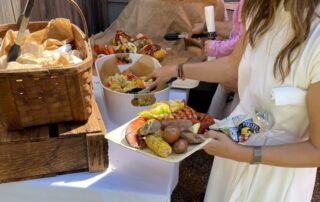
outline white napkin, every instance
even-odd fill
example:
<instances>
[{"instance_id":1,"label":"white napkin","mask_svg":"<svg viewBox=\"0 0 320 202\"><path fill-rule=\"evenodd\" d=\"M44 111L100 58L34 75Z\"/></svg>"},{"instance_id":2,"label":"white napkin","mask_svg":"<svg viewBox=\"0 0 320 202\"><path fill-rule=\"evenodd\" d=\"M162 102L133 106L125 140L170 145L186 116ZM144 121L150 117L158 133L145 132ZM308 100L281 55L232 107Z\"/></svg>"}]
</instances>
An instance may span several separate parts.
<instances>
[{"instance_id":1,"label":"white napkin","mask_svg":"<svg viewBox=\"0 0 320 202\"><path fill-rule=\"evenodd\" d=\"M272 100L276 103L274 104L280 106L283 105L300 105L302 106L306 104L306 95L307 91L303 89L295 87L280 87L276 88L273 88L271 94L271 100Z\"/></svg>"},{"instance_id":2,"label":"white napkin","mask_svg":"<svg viewBox=\"0 0 320 202\"><path fill-rule=\"evenodd\" d=\"M37 58L43 57L42 56L44 51L44 47L41 45L36 44L38 43L32 42L26 42L21 48L21 55L27 54L31 54Z\"/></svg>"},{"instance_id":3,"label":"white napkin","mask_svg":"<svg viewBox=\"0 0 320 202\"><path fill-rule=\"evenodd\" d=\"M64 53L68 52L72 50L72 46L70 44L66 44L60 47L56 50L58 53Z\"/></svg>"}]
</instances>

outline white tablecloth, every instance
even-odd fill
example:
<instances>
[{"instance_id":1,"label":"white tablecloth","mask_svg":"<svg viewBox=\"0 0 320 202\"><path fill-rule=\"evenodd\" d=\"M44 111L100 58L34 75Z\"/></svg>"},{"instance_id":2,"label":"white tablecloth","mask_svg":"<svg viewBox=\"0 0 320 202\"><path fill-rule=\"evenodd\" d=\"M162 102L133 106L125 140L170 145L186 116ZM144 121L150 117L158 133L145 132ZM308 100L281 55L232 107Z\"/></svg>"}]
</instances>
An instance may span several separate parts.
<instances>
[{"instance_id":1,"label":"white tablecloth","mask_svg":"<svg viewBox=\"0 0 320 202\"><path fill-rule=\"evenodd\" d=\"M179 169L179 164L173 164L157 160L131 151L109 141L109 167L105 172L97 173L80 172L82 173L69 174L46 178L2 184L0 186L0 201L7 202L45 202L69 202L73 201L82 202L101 202L105 201L112 202L142 202L147 201L158 202L170 201L171 194L178 181ZM94 92L99 108L108 131L114 130L117 126L109 120L104 104L102 90L96 77L94 79ZM186 99L186 94L184 90L171 89L170 94L170 99Z\"/></svg>"}]
</instances>

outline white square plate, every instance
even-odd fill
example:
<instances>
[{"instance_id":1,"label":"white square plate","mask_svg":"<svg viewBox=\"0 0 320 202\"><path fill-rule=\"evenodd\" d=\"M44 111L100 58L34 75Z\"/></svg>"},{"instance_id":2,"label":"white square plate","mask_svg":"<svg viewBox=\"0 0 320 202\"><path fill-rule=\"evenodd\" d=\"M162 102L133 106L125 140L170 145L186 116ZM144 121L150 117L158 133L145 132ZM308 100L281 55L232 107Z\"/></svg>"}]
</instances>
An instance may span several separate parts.
<instances>
[{"instance_id":1,"label":"white square plate","mask_svg":"<svg viewBox=\"0 0 320 202\"><path fill-rule=\"evenodd\" d=\"M125 131L127 127L131 121L110 132L105 135L105 138L118 144L122 146L135 152L140 153L144 155L150 156L150 157L169 162L176 163L181 161L195 152L199 150L205 146L205 145L211 141L211 138L206 138L206 139L203 143L194 145L189 145L188 148L187 152L186 152L182 154L177 154L173 153L168 156L167 158L163 158L158 156L152 151L148 148L146 148L142 149L142 150L131 147L127 142L125 138Z\"/></svg>"}]
</instances>

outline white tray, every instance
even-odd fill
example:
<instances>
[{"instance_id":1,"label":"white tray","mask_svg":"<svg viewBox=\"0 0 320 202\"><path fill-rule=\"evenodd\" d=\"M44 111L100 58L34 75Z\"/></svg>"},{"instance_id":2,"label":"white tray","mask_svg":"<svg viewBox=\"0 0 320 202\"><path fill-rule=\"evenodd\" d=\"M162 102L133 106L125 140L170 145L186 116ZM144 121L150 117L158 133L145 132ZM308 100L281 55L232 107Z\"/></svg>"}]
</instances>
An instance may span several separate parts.
<instances>
[{"instance_id":1,"label":"white tray","mask_svg":"<svg viewBox=\"0 0 320 202\"><path fill-rule=\"evenodd\" d=\"M171 87L176 88L189 89L197 87L199 85L199 81L197 80L186 79L184 80L178 79L172 83L171 86Z\"/></svg>"},{"instance_id":2,"label":"white tray","mask_svg":"<svg viewBox=\"0 0 320 202\"><path fill-rule=\"evenodd\" d=\"M140 153L144 155L164 161L175 163L182 161L184 159L202 148L208 143L211 141L211 138L206 138L206 139L203 143L195 145L189 145L187 152L186 152L182 154L177 154L173 153L168 156L167 158L163 158L158 156L148 148L142 149L142 150L134 148L128 145L128 144L125 138L125 131L127 127L131 121L110 132L105 135L105 138L118 144L122 146L135 152Z\"/></svg>"}]
</instances>

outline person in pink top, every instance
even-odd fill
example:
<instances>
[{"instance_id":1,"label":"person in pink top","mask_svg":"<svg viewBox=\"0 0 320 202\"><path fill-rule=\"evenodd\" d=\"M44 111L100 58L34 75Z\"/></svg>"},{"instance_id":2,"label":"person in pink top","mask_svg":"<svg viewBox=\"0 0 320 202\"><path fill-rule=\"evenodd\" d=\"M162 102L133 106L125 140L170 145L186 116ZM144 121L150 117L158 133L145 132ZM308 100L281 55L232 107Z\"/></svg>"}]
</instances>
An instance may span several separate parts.
<instances>
[{"instance_id":1,"label":"person in pink top","mask_svg":"<svg viewBox=\"0 0 320 202\"><path fill-rule=\"evenodd\" d=\"M243 26L241 16L242 8L244 0L240 0L240 1L234 12L232 21L216 21L216 32L218 39L216 40L206 40L205 45L204 52L209 56L213 57L218 58L230 55L233 51L240 38L240 37L243 32ZM237 86L226 86L218 85L211 102L208 112L212 116L217 119L222 119L229 115L239 102L239 97L237 93ZM192 33L195 34L202 33L205 27L205 23L198 23L193 26ZM222 38L221 41L219 38Z\"/></svg>"},{"instance_id":2,"label":"person in pink top","mask_svg":"<svg viewBox=\"0 0 320 202\"><path fill-rule=\"evenodd\" d=\"M243 0L241 0L238 5L235 11L234 11L232 23L232 29L229 35L229 38L224 40L213 40L206 41L205 52L206 52L208 56L216 57L217 58L229 55L231 54L240 38L241 34L243 31L243 26L241 18L241 14L243 2ZM217 22L217 31L219 31L218 29L223 26L221 23L228 23L226 22Z\"/></svg>"},{"instance_id":3,"label":"person in pink top","mask_svg":"<svg viewBox=\"0 0 320 202\"><path fill-rule=\"evenodd\" d=\"M216 35L217 33L219 39L217 40L209 40L205 42L205 50L204 48L205 53L209 56L215 57L217 58L229 55L233 50L234 49L237 42L239 41L241 33L243 32L243 26L241 18L241 14L243 2L243 0L240 0L240 1L235 10L233 14L233 19L229 21L219 21L219 20L215 22L216 26ZM205 28L205 23L196 23L191 30L192 34L199 34L203 32Z\"/></svg>"}]
</instances>

